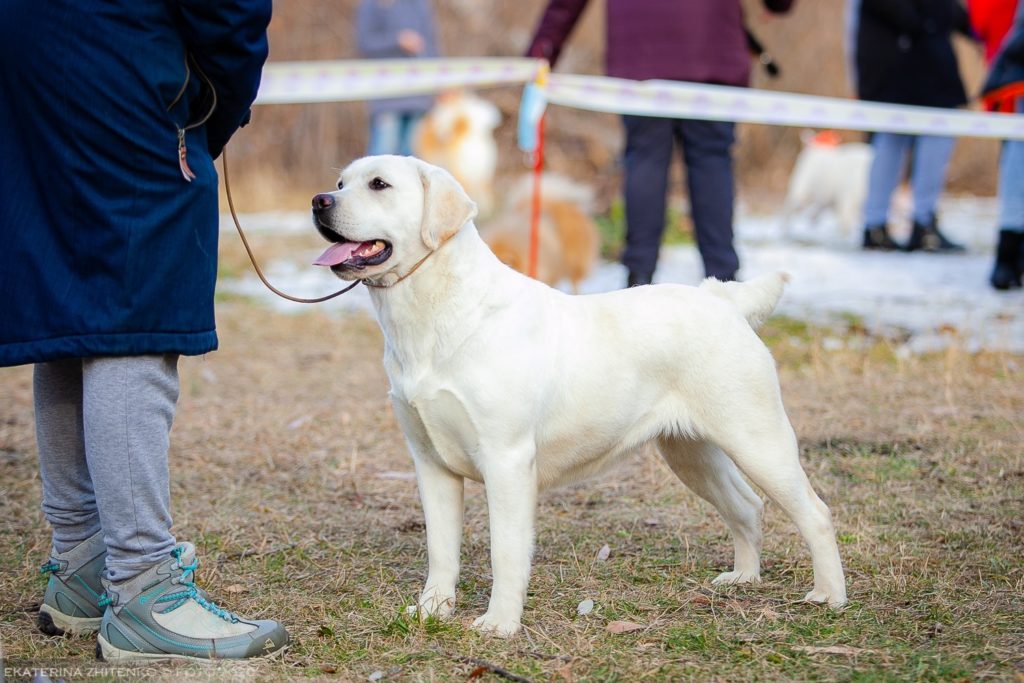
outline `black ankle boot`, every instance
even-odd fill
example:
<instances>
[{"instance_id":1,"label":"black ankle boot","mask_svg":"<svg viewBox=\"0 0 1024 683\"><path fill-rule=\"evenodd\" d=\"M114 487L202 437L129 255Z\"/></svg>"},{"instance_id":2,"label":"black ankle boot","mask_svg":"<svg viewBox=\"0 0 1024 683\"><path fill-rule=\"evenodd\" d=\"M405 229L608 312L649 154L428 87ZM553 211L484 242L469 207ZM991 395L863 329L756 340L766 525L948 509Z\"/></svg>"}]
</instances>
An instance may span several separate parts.
<instances>
[{"instance_id":1,"label":"black ankle boot","mask_svg":"<svg viewBox=\"0 0 1024 683\"><path fill-rule=\"evenodd\" d=\"M997 246L995 264L990 279L992 286L998 290L1005 290L1022 287L1022 267L1024 267L1024 232L1004 229L999 232L999 241Z\"/></svg>"},{"instance_id":2,"label":"black ankle boot","mask_svg":"<svg viewBox=\"0 0 1024 683\"><path fill-rule=\"evenodd\" d=\"M935 253L960 253L965 251L964 246L949 241L938 229L934 216L927 224L914 221L912 233L905 250L909 252L919 250Z\"/></svg>"},{"instance_id":3,"label":"black ankle boot","mask_svg":"<svg viewBox=\"0 0 1024 683\"><path fill-rule=\"evenodd\" d=\"M863 248L867 250L876 250L889 251L898 250L899 246L889 235L885 224L864 227Z\"/></svg>"},{"instance_id":4,"label":"black ankle boot","mask_svg":"<svg viewBox=\"0 0 1024 683\"><path fill-rule=\"evenodd\" d=\"M630 271L628 275L627 287L630 287L648 285L652 283L652 275L635 271Z\"/></svg>"}]
</instances>

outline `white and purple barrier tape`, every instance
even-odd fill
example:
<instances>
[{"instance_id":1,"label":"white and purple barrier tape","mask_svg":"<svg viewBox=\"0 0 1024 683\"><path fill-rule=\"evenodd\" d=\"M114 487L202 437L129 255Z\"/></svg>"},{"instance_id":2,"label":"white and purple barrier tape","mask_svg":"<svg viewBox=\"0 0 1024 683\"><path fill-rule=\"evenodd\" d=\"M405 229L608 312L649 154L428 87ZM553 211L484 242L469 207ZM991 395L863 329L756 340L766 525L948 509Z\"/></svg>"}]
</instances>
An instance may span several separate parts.
<instances>
[{"instance_id":1,"label":"white and purple barrier tape","mask_svg":"<svg viewBox=\"0 0 1024 683\"><path fill-rule=\"evenodd\" d=\"M432 93L459 88L481 88L509 84L522 84L533 80L538 72L539 60L526 58L475 58L471 59L398 59L294 62L273 62L265 65L256 104L280 104L358 101L400 96Z\"/></svg>"},{"instance_id":2,"label":"white and purple barrier tape","mask_svg":"<svg viewBox=\"0 0 1024 683\"><path fill-rule=\"evenodd\" d=\"M1024 116L900 105L745 88L672 81L634 81L604 77L552 74L546 92L547 100L554 104L604 112L791 126L882 132L1009 139L1024 139Z\"/></svg>"},{"instance_id":3,"label":"white and purple barrier tape","mask_svg":"<svg viewBox=\"0 0 1024 683\"><path fill-rule=\"evenodd\" d=\"M634 81L614 78L551 73L522 114L530 118L520 122L520 131L534 129L533 119L543 112L543 102L538 106L537 98L555 104L600 112L865 131L1024 140L1024 116L898 105L762 90L672 81ZM454 88L481 88L509 84L533 83L544 61L525 58L475 58L469 59L369 60L267 63L256 104L275 104L354 101L415 94L431 93ZM520 141L522 147L532 149L532 140Z\"/></svg>"}]
</instances>

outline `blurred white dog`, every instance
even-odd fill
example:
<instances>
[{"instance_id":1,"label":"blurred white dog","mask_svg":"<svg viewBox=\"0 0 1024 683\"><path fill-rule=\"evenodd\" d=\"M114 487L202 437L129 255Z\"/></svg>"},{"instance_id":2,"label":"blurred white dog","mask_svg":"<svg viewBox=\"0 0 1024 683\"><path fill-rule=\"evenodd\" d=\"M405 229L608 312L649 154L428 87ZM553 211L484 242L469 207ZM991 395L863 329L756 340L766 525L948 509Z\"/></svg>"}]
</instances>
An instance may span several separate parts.
<instances>
[{"instance_id":1,"label":"blurred white dog","mask_svg":"<svg viewBox=\"0 0 1024 683\"><path fill-rule=\"evenodd\" d=\"M805 600L839 606L847 602L844 577L829 508L815 494L800 464L797 440L784 409L773 358L754 330L770 313L783 290L785 275L773 274L741 284L707 280L700 288L677 285L644 286L597 295L574 296L557 291L502 264L481 239L472 221L477 208L450 174L415 158L387 156L358 159L341 172L337 190L313 197L314 225L332 244L315 263L331 268L340 278L366 283L384 336L384 360L393 408L413 457L426 525L429 569L418 603L419 614L445 616L453 611L460 560L465 478L484 482L489 514L493 586L487 611L472 626L505 637L519 631L530 571L538 491L592 475L652 441L681 480L719 510L733 534L735 565L714 581L726 584L759 581L762 501L740 474L748 476L795 522L811 551L815 585Z\"/></svg>"},{"instance_id":2,"label":"blurred white dog","mask_svg":"<svg viewBox=\"0 0 1024 683\"><path fill-rule=\"evenodd\" d=\"M439 95L414 134L413 149L415 156L449 171L477 204L482 215L489 215L494 204L493 185L497 167L498 151L493 131L501 124L501 113L495 105L471 93L460 91L449 91Z\"/></svg>"},{"instance_id":3,"label":"blurred white dog","mask_svg":"<svg viewBox=\"0 0 1024 683\"><path fill-rule=\"evenodd\" d=\"M782 236L791 237L793 222L798 218L807 218L816 225L824 212L830 209L835 213L842 236L849 238L861 223L863 207L867 192L868 175L873 156L870 145L862 143L841 143L836 131L825 131L815 134L811 131L803 131L804 148L798 157L791 175L787 194L781 216Z\"/></svg>"}]
</instances>

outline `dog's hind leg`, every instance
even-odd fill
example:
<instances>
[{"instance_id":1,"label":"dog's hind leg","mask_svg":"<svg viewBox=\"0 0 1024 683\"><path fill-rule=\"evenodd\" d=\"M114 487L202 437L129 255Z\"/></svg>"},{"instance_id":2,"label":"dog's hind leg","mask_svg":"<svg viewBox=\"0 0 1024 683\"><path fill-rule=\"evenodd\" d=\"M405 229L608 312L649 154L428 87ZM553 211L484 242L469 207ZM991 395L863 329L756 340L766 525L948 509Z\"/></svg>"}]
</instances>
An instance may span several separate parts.
<instances>
[{"instance_id":1,"label":"dog's hind leg","mask_svg":"<svg viewBox=\"0 0 1024 683\"><path fill-rule=\"evenodd\" d=\"M715 445L704 441L668 436L657 439L659 450L673 471L685 485L714 506L723 517L732 534L735 553L733 571L722 573L712 582L719 585L760 581L761 523L762 501L746 482L733 462Z\"/></svg>"},{"instance_id":2,"label":"dog's hind leg","mask_svg":"<svg viewBox=\"0 0 1024 683\"><path fill-rule=\"evenodd\" d=\"M814 573L814 589L806 595L805 600L839 607L847 602L845 581L830 511L813 490L800 463L797 441L781 403L781 398L764 404L734 407L734 414L744 418L721 426L711 438L731 457L738 467L778 505L795 522L811 553Z\"/></svg>"},{"instance_id":3,"label":"dog's hind leg","mask_svg":"<svg viewBox=\"0 0 1024 683\"><path fill-rule=\"evenodd\" d=\"M840 230L842 237L850 237L861 220L863 203L863 197L850 196L844 196L839 200L836 211L838 217Z\"/></svg>"}]
</instances>

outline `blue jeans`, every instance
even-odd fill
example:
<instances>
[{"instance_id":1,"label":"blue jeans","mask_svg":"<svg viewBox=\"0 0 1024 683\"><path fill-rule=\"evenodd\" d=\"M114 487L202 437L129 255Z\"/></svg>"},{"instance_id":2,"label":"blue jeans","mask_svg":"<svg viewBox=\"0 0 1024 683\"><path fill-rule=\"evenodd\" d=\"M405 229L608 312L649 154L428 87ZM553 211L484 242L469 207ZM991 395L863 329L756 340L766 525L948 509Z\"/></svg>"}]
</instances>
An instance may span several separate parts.
<instances>
[{"instance_id":1,"label":"blue jeans","mask_svg":"<svg viewBox=\"0 0 1024 683\"><path fill-rule=\"evenodd\" d=\"M733 279L739 267L739 260L733 245L733 217L734 183L731 150L734 138L734 123L635 116L623 116L626 135L624 163L624 187L627 233L622 262L631 272L651 276L656 267L665 221L669 170L675 141L681 143L687 178L695 236L706 274L721 279Z\"/></svg>"},{"instance_id":2,"label":"blue jeans","mask_svg":"<svg viewBox=\"0 0 1024 683\"><path fill-rule=\"evenodd\" d=\"M408 156L412 154L411 144L413 131L423 115L419 113L401 112L383 112L371 115L368 151L368 155L379 155L383 154Z\"/></svg>"},{"instance_id":3,"label":"blue jeans","mask_svg":"<svg viewBox=\"0 0 1024 683\"><path fill-rule=\"evenodd\" d=\"M1017 231L1024 231L1024 141L1004 141L1001 153L998 189L999 205L999 228ZM1014 23L1014 30L1021 30L1024 26L1024 2L1018 2ZM1024 97L1015 102L1015 111L1019 113L1024 111Z\"/></svg>"},{"instance_id":4,"label":"blue jeans","mask_svg":"<svg viewBox=\"0 0 1024 683\"><path fill-rule=\"evenodd\" d=\"M1024 231L1024 140L1004 141L1002 148L1000 163L1000 171L998 188L999 204L999 228L1020 231ZM1017 102L1017 111L1021 111L1024 104L1024 98Z\"/></svg>"},{"instance_id":5,"label":"blue jeans","mask_svg":"<svg viewBox=\"0 0 1024 683\"><path fill-rule=\"evenodd\" d=\"M1024 140L1008 140L1002 144L1002 154L999 160L999 227L1014 230L1024 230Z\"/></svg>"},{"instance_id":6,"label":"blue jeans","mask_svg":"<svg viewBox=\"0 0 1024 683\"><path fill-rule=\"evenodd\" d=\"M864 208L864 221L867 226L883 225L887 222L892 195L900 181L908 152L913 149L913 159L911 173L911 186L913 198L913 221L927 225L933 219L936 207L944 185L948 165L955 143L955 138L932 136L922 136L887 133L876 133L872 140L874 156L869 175L868 191Z\"/></svg>"}]
</instances>

